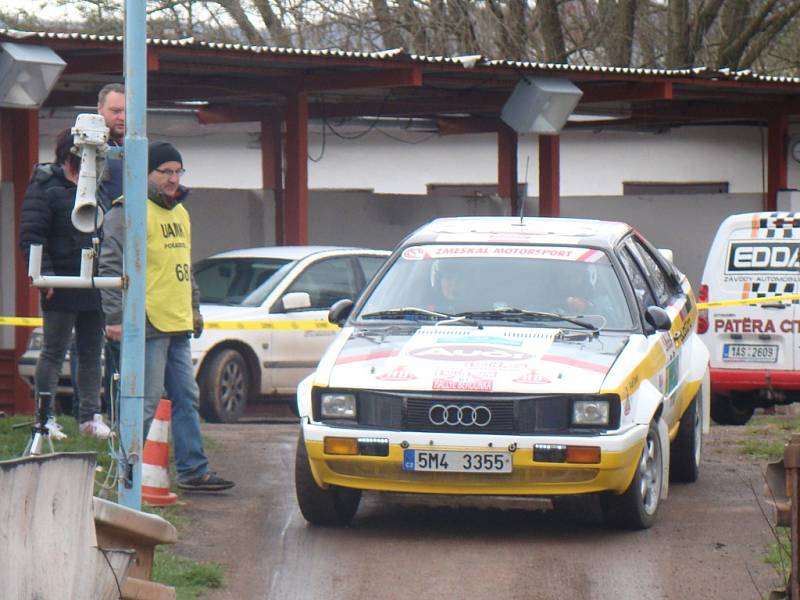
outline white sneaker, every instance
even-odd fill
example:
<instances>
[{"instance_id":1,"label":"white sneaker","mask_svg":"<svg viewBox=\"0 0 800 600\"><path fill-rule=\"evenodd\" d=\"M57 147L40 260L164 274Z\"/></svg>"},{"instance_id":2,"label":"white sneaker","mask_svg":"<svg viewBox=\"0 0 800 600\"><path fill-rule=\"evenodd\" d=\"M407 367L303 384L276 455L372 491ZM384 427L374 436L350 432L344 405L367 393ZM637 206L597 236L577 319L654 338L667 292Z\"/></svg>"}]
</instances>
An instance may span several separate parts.
<instances>
[{"instance_id":1,"label":"white sneaker","mask_svg":"<svg viewBox=\"0 0 800 600\"><path fill-rule=\"evenodd\" d=\"M99 439L107 439L111 433L111 429L105 423L101 414L95 414L92 420L81 423L80 428L80 432L84 435L94 436Z\"/></svg>"},{"instance_id":2,"label":"white sneaker","mask_svg":"<svg viewBox=\"0 0 800 600\"><path fill-rule=\"evenodd\" d=\"M58 424L54 417L50 416L45 425L45 427L48 431L51 440L62 440L68 438L67 434L64 433L60 424Z\"/></svg>"}]
</instances>

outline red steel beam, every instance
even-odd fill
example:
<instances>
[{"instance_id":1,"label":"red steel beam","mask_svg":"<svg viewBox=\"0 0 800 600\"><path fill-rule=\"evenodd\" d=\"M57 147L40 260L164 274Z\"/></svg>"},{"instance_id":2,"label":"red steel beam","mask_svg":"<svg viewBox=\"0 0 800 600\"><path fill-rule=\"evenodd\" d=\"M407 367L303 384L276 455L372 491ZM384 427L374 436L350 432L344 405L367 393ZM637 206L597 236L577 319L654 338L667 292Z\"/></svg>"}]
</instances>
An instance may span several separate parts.
<instances>
[{"instance_id":1,"label":"red steel beam","mask_svg":"<svg viewBox=\"0 0 800 600\"><path fill-rule=\"evenodd\" d=\"M267 188L273 190L275 222L275 245L285 245L285 192L283 182L283 175L281 119L273 117L262 118L261 126L262 178L262 186L266 195Z\"/></svg>"},{"instance_id":2,"label":"red steel beam","mask_svg":"<svg viewBox=\"0 0 800 600\"><path fill-rule=\"evenodd\" d=\"M627 101L633 102L640 101L673 100L673 87L671 82L655 82L653 83L627 83L594 85L584 83L580 86L583 92L580 104Z\"/></svg>"},{"instance_id":3,"label":"red steel beam","mask_svg":"<svg viewBox=\"0 0 800 600\"><path fill-rule=\"evenodd\" d=\"M123 67L123 57L121 53L115 53L113 54L84 55L69 57L64 72L65 75L102 73L108 73L121 74ZM147 54L147 72L153 72L158 71L160 66L159 58L157 53L153 48L149 48Z\"/></svg>"},{"instance_id":4,"label":"red steel beam","mask_svg":"<svg viewBox=\"0 0 800 600\"><path fill-rule=\"evenodd\" d=\"M287 97L286 110L286 145L285 198L285 236L284 241L286 245L304 245L308 243L308 183L307 179L308 143L308 108L307 95L302 92Z\"/></svg>"},{"instance_id":5,"label":"red steel beam","mask_svg":"<svg viewBox=\"0 0 800 600\"><path fill-rule=\"evenodd\" d=\"M498 118L465 117L463 118L441 118L437 119L437 127L439 135L455 135L485 133L493 133L498 132L500 128L506 125Z\"/></svg>"},{"instance_id":6,"label":"red steel beam","mask_svg":"<svg viewBox=\"0 0 800 600\"><path fill-rule=\"evenodd\" d=\"M22 204L33 167L38 161L38 152L39 129L38 110L1 109L0 116L2 123L0 130L0 138L2 161L0 168L2 181L12 183L14 192L14 222L15 240L19 232ZM21 253L17 251L14 255L15 273L15 316L36 316L38 312L38 294L30 286L27 274L28 270ZM29 386L16 374L13 386L15 412L32 413L34 408ZM30 329L18 326L15 330L15 341L14 354L17 365L27 345Z\"/></svg>"},{"instance_id":7,"label":"red steel beam","mask_svg":"<svg viewBox=\"0 0 800 600\"><path fill-rule=\"evenodd\" d=\"M764 210L774 212L777 208L777 195L778 191L787 187L787 169L786 142L788 130L788 116L784 114L770 116L768 123L767 160L767 195L764 201Z\"/></svg>"},{"instance_id":8,"label":"red steel beam","mask_svg":"<svg viewBox=\"0 0 800 600\"><path fill-rule=\"evenodd\" d=\"M560 217L560 139L558 135L539 135L539 216Z\"/></svg>"},{"instance_id":9,"label":"red steel beam","mask_svg":"<svg viewBox=\"0 0 800 600\"><path fill-rule=\"evenodd\" d=\"M397 87L420 87L423 81L422 68L418 64L405 68L382 69L375 71L341 72L326 74L314 74L296 80L300 90L309 92L316 91L374 88ZM270 87L274 89L271 82Z\"/></svg>"},{"instance_id":10,"label":"red steel beam","mask_svg":"<svg viewBox=\"0 0 800 600\"><path fill-rule=\"evenodd\" d=\"M510 215L519 215L518 178L518 136L516 131L502 123L497 130L498 142L498 194L501 198L510 200Z\"/></svg>"}]
</instances>

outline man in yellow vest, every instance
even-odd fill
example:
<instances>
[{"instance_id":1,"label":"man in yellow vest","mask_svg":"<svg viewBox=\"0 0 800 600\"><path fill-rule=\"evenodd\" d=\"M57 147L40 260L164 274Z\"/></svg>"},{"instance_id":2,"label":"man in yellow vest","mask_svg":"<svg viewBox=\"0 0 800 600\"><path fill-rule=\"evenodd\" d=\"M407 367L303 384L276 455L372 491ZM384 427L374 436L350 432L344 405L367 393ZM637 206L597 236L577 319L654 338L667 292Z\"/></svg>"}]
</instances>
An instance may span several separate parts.
<instances>
[{"instance_id":1,"label":"man in yellow vest","mask_svg":"<svg viewBox=\"0 0 800 600\"><path fill-rule=\"evenodd\" d=\"M144 382L144 430L146 434L164 389L172 403L172 428L178 487L187 490L217 491L232 488L235 484L208 470L208 461L203 449L198 410L199 390L193 376L189 335L199 336L202 329L202 318L198 310L199 296L191 271L191 225L189 215L182 203L189 191L179 183L184 171L182 157L174 146L166 142L153 142L148 147L147 251L145 373ZM100 255L100 276L119 276L123 274L123 251L125 240L124 198L120 197L113 202L104 222L104 239ZM122 290L109 289L101 291L106 321L106 334L111 340L121 341L123 298Z\"/></svg>"}]
</instances>

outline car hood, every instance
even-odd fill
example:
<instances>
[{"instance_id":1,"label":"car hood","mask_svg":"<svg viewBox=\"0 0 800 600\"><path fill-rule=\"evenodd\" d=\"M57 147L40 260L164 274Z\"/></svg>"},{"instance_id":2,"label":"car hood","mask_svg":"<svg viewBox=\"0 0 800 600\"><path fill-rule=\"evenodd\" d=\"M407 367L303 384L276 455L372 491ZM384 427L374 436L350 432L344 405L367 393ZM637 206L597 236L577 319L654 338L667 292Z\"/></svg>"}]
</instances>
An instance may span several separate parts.
<instances>
[{"instance_id":1,"label":"car hood","mask_svg":"<svg viewBox=\"0 0 800 600\"><path fill-rule=\"evenodd\" d=\"M315 381L330 387L417 391L469 391L511 393L548 393L552 392L593 393L600 391L603 381L629 338L618 333L595 335L549 328L487 327L481 329L450 326L426 326L407 330L351 329L343 331L320 362Z\"/></svg>"}]
</instances>

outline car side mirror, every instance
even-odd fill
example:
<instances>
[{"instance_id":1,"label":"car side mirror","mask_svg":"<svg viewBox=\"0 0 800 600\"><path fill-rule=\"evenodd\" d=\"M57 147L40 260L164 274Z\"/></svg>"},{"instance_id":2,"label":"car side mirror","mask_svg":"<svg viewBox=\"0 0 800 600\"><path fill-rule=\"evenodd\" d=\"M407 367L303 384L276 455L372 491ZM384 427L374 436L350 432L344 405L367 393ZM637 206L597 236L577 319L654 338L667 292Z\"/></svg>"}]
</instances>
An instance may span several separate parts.
<instances>
[{"instance_id":1,"label":"car side mirror","mask_svg":"<svg viewBox=\"0 0 800 600\"><path fill-rule=\"evenodd\" d=\"M283 306L283 310L287 312L292 311L307 309L311 308L311 302L309 293L305 292L292 292L284 295L281 300Z\"/></svg>"},{"instance_id":2,"label":"car side mirror","mask_svg":"<svg viewBox=\"0 0 800 600\"><path fill-rule=\"evenodd\" d=\"M667 311L661 307L653 305L647 308L645 312L645 321L657 331L671 330L672 323Z\"/></svg>"},{"instance_id":3,"label":"car side mirror","mask_svg":"<svg viewBox=\"0 0 800 600\"><path fill-rule=\"evenodd\" d=\"M354 302L350 299L341 299L333 304L330 309L328 315L328 321L341 327L345 322L351 313L354 305Z\"/></svg>"}]
</instances>

